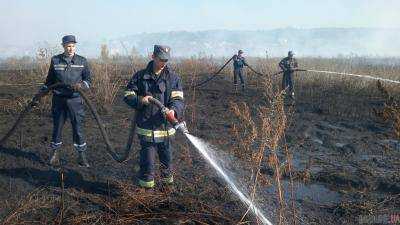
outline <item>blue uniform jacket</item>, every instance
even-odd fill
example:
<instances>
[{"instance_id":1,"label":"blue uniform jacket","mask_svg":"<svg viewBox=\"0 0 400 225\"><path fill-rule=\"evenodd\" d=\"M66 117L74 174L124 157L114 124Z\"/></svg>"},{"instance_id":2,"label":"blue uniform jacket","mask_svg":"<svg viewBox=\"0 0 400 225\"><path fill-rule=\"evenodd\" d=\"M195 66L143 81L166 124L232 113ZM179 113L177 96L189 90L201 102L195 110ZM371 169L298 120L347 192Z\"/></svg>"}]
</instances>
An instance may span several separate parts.
<instances>
[{"instance_id":1,"label":"blue uniform jacket","mask_svg":"<svg viewBox=\"0 0 400 225\"><path fill-rule=\"evenodd\" d=\"M51 62L45 84L47 86L57 83L62 83L68 85L73 85L84 80L84 84L89 88L91 81L91 75L87 60L83 57L79 55L75 54L69 61L64 54L60 54L52 57ZM53 92L56 96L71 98L79 96L79 93L74 91L69 88L56 88Z\"/></svg>"},{"instance_id":2,"label":"blue uniform jacket","mask_svg":"<svg viewBox=\"0 0 400 225\"><path fill-rule=\"evenodd\" d=\"M244 57L236 55L234 55L233 58L233 62L234 68L235 70L240 69L241 69L245 66L247 66L247 64Z\"/></svg>"},{"instance_id":3,"label":"blue uniform jacket","mask_svg":"<svg viewBox=\"0 0 400 225\"><path fill-rule=\"evenodd\" d=\"M171 125L168 125L166 120L157 106L151 104L149 105L141 105L138 98L149 95L157 99L167 107L175 111L177 119L180 120L183 118L184 108L184 103L182 85L180 77L166 66L159 75L155 75L153 71L153 61L151 61L144 70L139 71L133 75L127 85L124 97L124 101L130 106L138 110L138 113L136 119L136 123L139 128L156 131L157 130L165 130Z\"/></svg>"}]
</instances>

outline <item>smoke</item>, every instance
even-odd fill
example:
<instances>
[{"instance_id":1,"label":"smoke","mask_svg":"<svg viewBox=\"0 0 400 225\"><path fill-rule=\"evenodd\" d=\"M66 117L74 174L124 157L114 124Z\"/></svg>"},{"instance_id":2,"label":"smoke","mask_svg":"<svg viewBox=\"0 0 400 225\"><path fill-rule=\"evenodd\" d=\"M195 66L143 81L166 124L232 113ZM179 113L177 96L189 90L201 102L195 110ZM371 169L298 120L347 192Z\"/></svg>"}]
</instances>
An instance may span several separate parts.
<instances>
[{"instance_id":1,"label":"smoke","mask_svg":"<svg viewBox=\"0 0 400 225\"><path fill-rule=\"evenodd\" d=\"M378 1L374 0L364 3L361 7L361 13L367 22L368 21L371 27L377 27L385 29L376 29L365 37L365 41L362 43L363 49L364 48L375 55L382 56L399 56L400 48L400 44L398 40L400 40L400 14L397 12L400 7L400 1L394 0L386 0Z\"/></svg>"},{"instance_id":2,"label":"smoke","mask_svg":"<svg viewBox=\"0 0 400 225\"><path fill-rule=\"evenodd\" d=\"M126 45L130 45L138 49L144 56L155 43L160 43L170 45L173 50L173 55L177 57L188 57L196 55L208 55L228 57L236 53L238 49L243 49L246 55L251 56L264 57L268 54L269 57L280 57L287 54L287 50L294 50L298 56L320 56L325 57L348 56L365 56L376 57L399 56L400 52L400 33L400 29L390 28L324 28L306 29L287 28L283 29L279 29L260 31L242 31L214 30L194 32L176 32L133 35L122 39ZM110 45L114 48L118 48L119 41L113 41L118 45Z\"/></svg>"}]
</instances>

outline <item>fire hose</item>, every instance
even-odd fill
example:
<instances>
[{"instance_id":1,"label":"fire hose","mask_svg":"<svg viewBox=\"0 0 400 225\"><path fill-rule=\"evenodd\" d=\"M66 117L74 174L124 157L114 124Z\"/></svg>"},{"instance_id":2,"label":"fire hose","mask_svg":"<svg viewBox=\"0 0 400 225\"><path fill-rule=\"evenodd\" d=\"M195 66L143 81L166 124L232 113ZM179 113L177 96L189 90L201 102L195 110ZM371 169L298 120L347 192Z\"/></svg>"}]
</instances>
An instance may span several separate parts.
<instances>
[{"instance_id":1,"label":"fire hose","mask_svg":"<svg viewBox=\"0 0 400 225\"><path fill-rule=\"evenodd\" d=\"M342 72L326 71L322 70L304 69L293 69L292 72L306 72L319 73L330 74L339 75L350 76L354 77L370 79L386 82L400 84L400 81L383 78L376 76L366 75L347 73ZM200 83L192 87L198 87L210 81L214 78L215 78L217 74L219 74L222 70L233 58L233 57L225 63L220 69L220 70L211 77ZM260 76L268 76L255 70L249 65L247 65L248 68L257 75ZM285 72L285 71L281 70L269 76L274 77Z\"/></svg>"},{"instance_id":2,"label":"fire hose","mask_svg":"<svg viewBox=\"0 0 400 225\"><path fill-rule=\"evenodd\" d=\"M201 86L205 84L213 79L227 66L229 62L233 60L233 57L226 61L225 63L218 71L208 78L201 82L192 86L194 88L200 87ZM252 67L249 65L247 65L248 68L257 75L260 76L265 76L265 74L263 74L257 71Z\"/></svg>"},{"instance_id":3,"label":"fire hose","mask_svg":"<svg viewBox=\"0 0 400 225\"><path fill-rule=\"evenodd\" d=\"M131 122L129 131L128 140L122 155L117 154L110 141L105 129L105 127L96 109L87 96L82 90L79 89L77 90L87 105L90 111L94 117L100 130L102 136L107 146L106 150L116 162L123 162L128 159L129 155L131 151L136 127L136 113L138 112L134 111L131 116ZM37 105L41 98L48 94L50 91L60 87L65 87L70 88L70 85L60 84L55 84L50 86L49 86L47 90L39 92L35 95L20 114L10 130L6 134L0 141L0 146L2 146L9 137L14 133L18 126L22 121L25 116ZM186 122L180 122L175 118L174 114L169 111L160 101L152 97L149 98L149 102L157 106L165 116L168 122L170 122L176 130L180 131L183 133L189 133L186 126Z\"/></svg>"},{"instance_id":4,"label":"fire hose","mask_svg":"<svg viewBox=\"0 0 400 225\"><path fill-rule=\"evenodd\" d=\"M126 146L122 155L117 154L115 150L112 146L105 129L105 127L100 117L95 108L87 96L83 91L78 89L77 91L81 95L88 107L95 119L100 130L102 136L105 142L107 147L107 151L115 161L120 162L124 162L128 158L132 148L132 145L136 127L136 111L133 112L131 116L131 121L128 139ZM60 87L65 87L69 88L69 85L61 84L55 84L50 86L49 86L47 90L42 92L38 92L31 100L20 114L17 119L14 123L12 127L0 141L0 146L2 146L9 137L14 133L18 126L22 121L25 116L37 105L41 98L48 94L50 91Z\"/></svg>"},{"instance_id":5,"label":"fire hose","mask_svg":"<svg viewBox=\"0 0 400 225\"><path fill-rule=\"evenodd\" d=\"M233 60L233 57L229 59L218 71L211 76L205 80L199 83L194 85L194 86L191 87L196 88L205 84L213 79L226 67L229 62Z\"/></svg>"},{"instance_id":6,"label":"fire hose","mask_svg":"<svg viewBox=\"0 0 400 225\"><path fill-rule=\"evenodd\" d=\"M149 97L149 102L157 106L165 116L166 120L173 126L175 130L179 131L185 134L185 133L189 133L185 123L184 121L180 122L178 121L174 115L173 111L168 111L168 108L167 108L158 100L152 97L150 99Z\"/></svg>"},{"instance_id":7,"label":"fire hose","mask_svg":"<svg viewBox=\"0 0 400 225\"><path fill-rule=\"evenodd\" d=\"M257 75L260 76L265 76L265 74L261 74L263 73L258 72L249 65L247 65L248 68Z\"/></svg>"}]
</instances>

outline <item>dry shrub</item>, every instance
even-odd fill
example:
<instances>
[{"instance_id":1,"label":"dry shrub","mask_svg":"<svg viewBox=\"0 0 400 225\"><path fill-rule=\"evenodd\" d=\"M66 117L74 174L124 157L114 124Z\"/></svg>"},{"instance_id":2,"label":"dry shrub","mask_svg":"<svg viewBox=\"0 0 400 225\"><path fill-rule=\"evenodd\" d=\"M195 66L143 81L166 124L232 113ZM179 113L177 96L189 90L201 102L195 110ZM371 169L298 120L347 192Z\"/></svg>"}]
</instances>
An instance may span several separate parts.
<instances>
[{"instance_id":1,"label":"dry shrub","mask_svg":"<svg viewBox=\"0 0 400 225\"><path fill-rule=\"evenodd\" d=\"M278 92L271 96L271 93L264 93L265 98L269 104L256 107L257 112L256 116L251 114L251 111L246 103L231 103L231 109L238 120L233 126L233 132L235 139L239 146L233 153L250 165L253 176L252 198L255 198L256 189L259 181L265 181L265 177L261 175L260 171L266 150L270 156L265 160L274 171L275 184L277 188L277 198L280 205L279 215L277 220L279 224L283 224L285 220L284 210L285 208L285 203L281 181L280 163L277 154L280 141L283 139L287 125L287 121L282 93ZM265 87L264 90L271 91L268 80L264 80L263 83Z\"/></svg>"},{"instance_id":2,"label":"dry shrub","mask_svg":"<svg viewBox=\"0 0 400 225\"><path fill-rule=\"evenodd\" d=\"M42 81L46 78L50 65L50 63L52 55L55 51L55 49L47 48L41 48L39 49L38 49L36 58L38 75L38 79Z\"/></svg>"},{"instance_id":3,"label":"dry shrub","mask_svg":"<svg viewBox=\"0 0 400 225\"><path fill-rule=\"evenodd\" d=\"M186 78L190 78L190 76L197 75L207 75L207 76L212 74L218 70L220 66L217 60L216 60L211 57L190 57L192 58L178 60L178 61L170 65L174 71L175 71L179 74L186 80ZM199 79L203 79L200 76Z\"/></svg>"},{"instance_id":4,"label":"dry shrub","mask_svg":"<svg viewBox=\"0 0 400 225\"><path fill-rule=\"evenodd\" d=\"M237 148L232 148L231 150L234 155L239 158L242 159L245 163L252 164L257 157L257 155L252 150L253 144L257 137L257 128L252 118L250 110L247 104L243 102L238 104L231 102L231 109L233 113L237 118L238 120L232 127L232 132L238 146Z\"/></svg>"},{"instance_id":5,"label":"dry shrub","mask_svg":"<svg viewBox=\"0 0 400 225\"><path fill-rule=\"evenodd\" d=\"M261 141L261 147L265 148L266 146L270 151L270 158L272 158L270 166L274 169L275 184L277 187L277 197L280 205L279 210L278 224L283 224L285 219L284 217L285 203L281 181L280 161L277 155L277 152L280 140L284 137L285 132L287 123L286 113L284 107L284 99L282 93L277 93L274 97L269 107L259 107L259 116L261 120L261 133L264 134ZM261 148L260 151L261 154Z\"/></svg>"},{"instance_id":6,"label":"dry shrub","mask_svg":"<svg viewBox=\"0 0 400 225\"><path fill-rule=\"evenodd\" d=\"M386 122L391 122L393 125L393 132L396 138L400 140L400 106L397 99L391 95L387 89L383 86L381 82L377 81L377 87L383 96L385 100L384 106L383 110L379 110L375 109L375 111L376 115L383 119Z\"/></svg>"},{"instance_id":7,"label":"dry shrub","mask_svg":"<svg viewBox=\"0 0 400 225\"><path fill-rule=\"evenodd\" d=\"M91 98L95 100L96 103L100 110L107 112L111 111L113 105L116 98L121 85L123 84L122 79L118 75L118 69L116 65L111 65L107 62L103 63L97 62L93 62L91 65L93 77L92 78Z\"/></svg>"}]
</instances>

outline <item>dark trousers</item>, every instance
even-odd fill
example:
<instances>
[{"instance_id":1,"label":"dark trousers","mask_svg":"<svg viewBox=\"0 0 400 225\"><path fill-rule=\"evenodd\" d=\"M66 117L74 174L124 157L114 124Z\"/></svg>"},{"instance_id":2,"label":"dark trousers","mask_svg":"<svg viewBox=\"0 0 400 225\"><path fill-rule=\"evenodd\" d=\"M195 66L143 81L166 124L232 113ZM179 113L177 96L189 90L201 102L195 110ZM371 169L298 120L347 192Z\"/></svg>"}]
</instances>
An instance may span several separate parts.
<instances>
[{"instance_id":1,"label":"dark trousers","mask_svg":"<svg viewBox=\"0 0 400 225\"><path fill-rule=\"evenodd\" d=\"M81 97L69 98L61 97L54 95L52 101L53 132L52 137L52 143L51 147L54 149L61 147L62 139L62 130L65 123L69 117L72 127L73 135L73 140L75 149L79 151L84 151L86 148L86 144L84 138L82 127L85 114L84 109L83 101Z\"/></svg>"},{"instance_id":2,"label":"dark trousers","mask_svg":"<svg viewBox=\"0 0 400 225\"><path fill-rule=\"evenodd\" d=\"M237 85L238 83L238 78L239 76L242 86L246 85L245 84L244 77L244 73L243 68L237 68L239 69L234 69L234 85Z\"/></svg>"},{"instance_id":3,"label":"dark trousers","mask_svg":"<svg viewBox=\"0 0 400 225\"><path fill-rule=\"evenodd\" d=\"M140 166L139 179L146 181L150 181L154 179L154 173L156 153L157 151L160 162L161 169L161 173L162 177L168 177L171 175L172 171L171 165L172 161L172 155L169 140L159 143L149 142L142 140L140 142L141 146L140 155Z\"/></svg>"},{"instance_id":4,"label":"dark trousers","mask_svg":"<svg viewBox=\"0 0 400 225\"><path fill-rule=\"evenodd\" d=\"M287 94L288 93L292 95L294 92L292 77L293 77L293 72L284 72L282 82L282 90L285 90Z\"/></svg>"}]
</instances>

